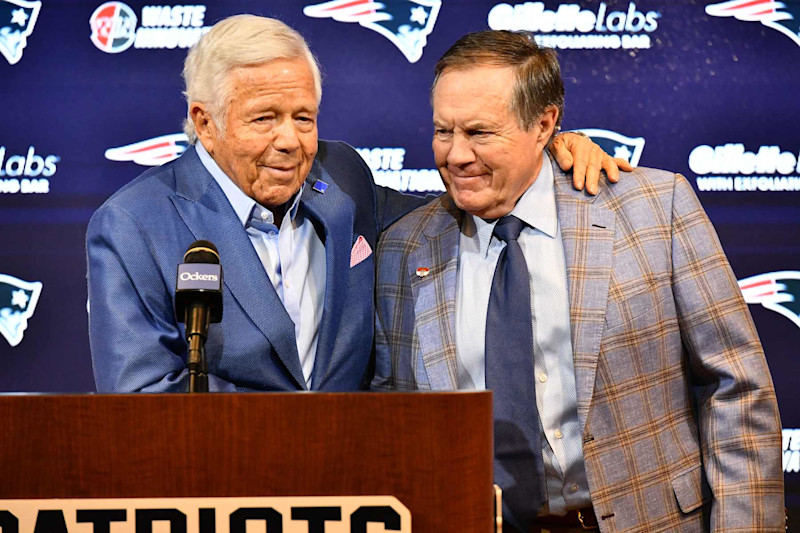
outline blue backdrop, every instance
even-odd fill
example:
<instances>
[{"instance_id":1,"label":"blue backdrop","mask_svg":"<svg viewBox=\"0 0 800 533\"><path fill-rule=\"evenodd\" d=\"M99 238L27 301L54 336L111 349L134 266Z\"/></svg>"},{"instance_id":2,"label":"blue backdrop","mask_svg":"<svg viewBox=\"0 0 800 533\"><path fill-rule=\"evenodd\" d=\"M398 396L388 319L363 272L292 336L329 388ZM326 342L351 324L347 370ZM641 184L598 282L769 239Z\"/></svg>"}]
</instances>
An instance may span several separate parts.
<instances>
[{"instance_id":1,"label":"blue backdrop","mask_svg":"<svg viewBox=\"0 0 800 533\"><path fill-rule=\"evenodd\" d=\"M800 397L797 348L800 343L800 171L796 65L800 59L800 2L669 0L499 3L495 1L385 0L378 6L368 0L300 1L238 1L165 5L77 0L0 0L0 292L0 391L94 391L87 332L84 234L90 214L112 193L148 167L176 157L187 146L180 132L185 110L180 73L187 48L215 21L233 14L252 13L277 17L304 33L324 68L320 137L345 140L362 151L379 183L410 191L442 190L430 151L431 123L428 93L434 61L465 32L489 28L530 30L542 44L558 48L566 87L565 129L584 129L610 152L641 165L669 169L686 174L716 227L754 317L773 373L783 419L787 501L793 514L800 503Z\"/></svg>"}]
</instances>

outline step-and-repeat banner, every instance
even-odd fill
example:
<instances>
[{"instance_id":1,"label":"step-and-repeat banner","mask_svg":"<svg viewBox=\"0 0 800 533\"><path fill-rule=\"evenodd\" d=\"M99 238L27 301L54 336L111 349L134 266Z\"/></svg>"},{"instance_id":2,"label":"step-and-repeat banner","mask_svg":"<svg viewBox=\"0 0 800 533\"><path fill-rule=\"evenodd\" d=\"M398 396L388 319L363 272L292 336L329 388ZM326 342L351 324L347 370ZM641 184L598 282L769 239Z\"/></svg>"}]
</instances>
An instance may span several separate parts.
<instances>
[{"instance_id":1,"label":"step-and-repeat banner","mask_svg":"<svg viewBox=\"0 0 800 533\"><path fill-rule=\"evenodd\" d=\"M84 235L89 216L111 194L147 168L176 158L188 145L180 127L186 111L180 74L187 49L215 22L232 14L249 13L278 17L304 34L323 66L323 97L320 120L320 137L347 141L359 150L380 184L411 192L444 190L432 162L430 143L432 131L428 93L435 61L461 34L487 28L531 31L540 44L558 49L566 88L565 129L583 129L610 153L640 165L680 171L689 179L716 227L755 320L775 380L784 427L784 466L790 508L800 507L800 428L800 389L798 385L800 330L800 141L797 67L800 62L800 2L764 0L636 0L519 2L435 0L261 0L159 5L132 1L0 0L0 257L0 391L74 392L94 390L88 343Z\"/></svg>"}]
</instances>

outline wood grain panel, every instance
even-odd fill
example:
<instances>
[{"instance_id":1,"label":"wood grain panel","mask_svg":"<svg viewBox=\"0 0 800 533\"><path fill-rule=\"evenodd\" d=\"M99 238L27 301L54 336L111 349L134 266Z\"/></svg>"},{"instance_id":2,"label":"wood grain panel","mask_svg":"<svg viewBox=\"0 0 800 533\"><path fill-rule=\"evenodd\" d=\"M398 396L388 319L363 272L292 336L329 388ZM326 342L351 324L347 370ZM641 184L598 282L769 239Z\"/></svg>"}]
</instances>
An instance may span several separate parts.
<instances>
[{"instance_id":1,"label":"wood grain panel","mask_svg":"<svg viewBox=\"0 0 800 533\"><path fill-rule=\"evenodd\" d=\"M489 531L492 518L492 420L490 392L460 393L377 393L331 394L314 393L220 394L196 395L64 395L0 396L0 498L182 497L388 494L399 498L411 511L414 531L447 532Z\"/></svg>"}]
</instances>

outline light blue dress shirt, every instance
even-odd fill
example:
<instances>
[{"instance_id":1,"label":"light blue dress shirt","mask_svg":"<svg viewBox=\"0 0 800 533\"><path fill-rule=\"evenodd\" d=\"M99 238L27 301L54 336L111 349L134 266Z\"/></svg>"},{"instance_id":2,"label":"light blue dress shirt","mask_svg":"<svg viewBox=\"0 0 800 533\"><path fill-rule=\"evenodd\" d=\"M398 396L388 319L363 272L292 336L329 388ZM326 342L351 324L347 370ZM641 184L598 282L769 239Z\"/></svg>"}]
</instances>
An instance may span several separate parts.
<instances>
[{"instance_id":1,"label":"light blue dress shirt","mask_svg":"<svg viewBox=\"0 0 800 533\"><path fill-rule=\"evenodd\" d=\"M541 514L562 515L569 511L591 505L582 450L582 438L577 411L577 399L571 337L566 267L556 208L553 173L549 156L545 155L542 168L536 180L522 196L511 213L529 225L523 230L518 241L525 257L530 276L534 342L534 370L536 378L536 400L540 419L548 503L544 507ZM461 227L456 304L456 343L459 362L459 389L485 389L485 334L487 311L492 281L499 256L506 244L491 235L496 221L488 221L467 214Z\"/></svg>"},{"instance_id":2,"label":"light blue dress shirt","mask_svg":"<svg viewBox=\"0 0 800 533\"><path fill-rule=\"evenodd\" d=\"M222 189L247 233L276 292L295 325L295 333L298 352L307 387L311 389L312 373L319 337L319 329L322 316L326 283L326 266L325 247L317 234L311 221L303 215L300 201L305 183L296 195L279 228L274 224L274 214L244 193L220 168L198 141L195 146L200 160Z\"/></svg>"}]
</instances>

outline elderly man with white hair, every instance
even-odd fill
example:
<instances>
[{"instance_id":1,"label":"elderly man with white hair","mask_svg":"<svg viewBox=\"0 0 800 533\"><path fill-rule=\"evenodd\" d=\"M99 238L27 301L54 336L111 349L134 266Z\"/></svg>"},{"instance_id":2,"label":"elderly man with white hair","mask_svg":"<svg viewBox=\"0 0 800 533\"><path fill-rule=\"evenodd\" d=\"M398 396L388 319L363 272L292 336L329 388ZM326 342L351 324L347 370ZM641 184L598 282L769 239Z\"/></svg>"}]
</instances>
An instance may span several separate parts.
<instances>
[{"instance_id":1,"label":"elderly man with white hair","mask_svg":"<svg viewBox=\"0 0 800 533\"><path fill-rule=\"evenodd\" d=\"M207 341L209 390L354 390L367 387L373 340L374 265L372 252L382 231L400 216L422 203L422 199L377 187L363 159L346 143L317 140L317 120L321 94L320 71L304 39L294 30L274 19L242 15L220 21L189 51L184 70L189 115L184 127L193 145L179 159L146 172L114 194L93 216L87 232L90 337L95 377L98 391L186 391L188 382L187 344L174 310L176 268L190 244L201 238L216 244L224 271L223 322L211 326ZM614 180L617 164L589 141L573 135L559 141L557 159L576 163L576 187L584 184L579 162L590 168L586 189L595 190L601 165Z\"/></svg>"}]
</instances>

